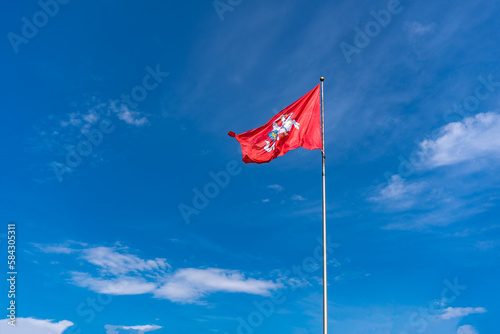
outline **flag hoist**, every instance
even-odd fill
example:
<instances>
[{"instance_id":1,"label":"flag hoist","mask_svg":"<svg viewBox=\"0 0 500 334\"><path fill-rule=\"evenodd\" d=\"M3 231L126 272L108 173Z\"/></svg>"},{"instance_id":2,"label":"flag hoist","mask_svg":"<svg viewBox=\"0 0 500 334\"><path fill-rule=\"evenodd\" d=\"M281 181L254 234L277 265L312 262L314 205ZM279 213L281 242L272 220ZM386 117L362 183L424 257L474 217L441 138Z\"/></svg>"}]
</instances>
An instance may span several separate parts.
<instances>
[{"instance_id":1,"label":"flag hoist","mask_svg":"<svg viewBox=\"0 0 500 334\"><path fill-rule=\"evenodd\" d=\"M267 163L295 148L302 147L311 150L320 149L322 156L322 171L323 199L322 203L323 223L323 333L327 334L328 330L327 303L327 278L326 225L326 203L325 180L325 155L324 124L324 102L323 85L324 79L322 76L318 85L305 95L295 102L278 113L263 126L237 135L232 131L228 133L230 137L234 137L240 142L244 163Z\"/></svg>"}]
</instances>

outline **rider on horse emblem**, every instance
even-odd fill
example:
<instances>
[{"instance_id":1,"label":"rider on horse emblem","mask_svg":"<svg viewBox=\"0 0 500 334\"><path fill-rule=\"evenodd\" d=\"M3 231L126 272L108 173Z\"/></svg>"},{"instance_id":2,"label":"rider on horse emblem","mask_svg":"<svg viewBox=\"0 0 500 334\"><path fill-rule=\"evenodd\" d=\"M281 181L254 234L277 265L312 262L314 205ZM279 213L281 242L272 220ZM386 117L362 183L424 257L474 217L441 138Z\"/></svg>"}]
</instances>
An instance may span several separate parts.
<instances>
[{"instance_id":1,"label":"rider on horse emblem","mask_svg":"<svg viewBox=\"0 0 500 334\"><path fill-rule=\"evenodd\" d=\"M293 126L294 127L299 130L300 124L291 118L293 114L293 111L290 115L286 114L282 115L273 122L273 129L268 135L273 143L274 144L270 147L271 142L266 140L266 144L264 148L268 153L275 149L275 141L279 141L279 139L285 136L287 137ZM281 125L278 125L278 122L281 122Z\"/></svg>"}]
</instances>

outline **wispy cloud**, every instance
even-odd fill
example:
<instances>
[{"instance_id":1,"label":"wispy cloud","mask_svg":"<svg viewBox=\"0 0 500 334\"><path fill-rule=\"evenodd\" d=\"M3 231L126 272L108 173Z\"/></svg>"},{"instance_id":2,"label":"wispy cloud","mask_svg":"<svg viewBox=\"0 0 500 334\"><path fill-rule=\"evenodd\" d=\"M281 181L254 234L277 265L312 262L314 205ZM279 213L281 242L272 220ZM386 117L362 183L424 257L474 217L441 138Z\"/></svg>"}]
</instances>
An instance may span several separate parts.
<instances>
[{"instance_id":1,"label":"wispy cloud","mask_svg":"<svg viewBox=\"0 0 500 334\"><path fill-rule=\"evenodd\" d=\"M167 299L173 302L184 303L192 303L205 304L201 299L213 293L219 292L244 293L265 296L269 295L271 291L281 287L281 284L270 281L245 278L244 274L238 271L214 268L200 269L192 268L178 269L174 274L146 278L138 276L123 276L110 278L104 277L92 277L89 273L76 272L72 272L72 282L76 285L87 288L98 293L116 295L137 295L151 293L157 298L163 299Z\"/></svg>"},{"instance_id":2,"label":"wispy cloud","mask_svg":"<svg viewBox=\"0 0 500 334\"><path fill-rule=\"evenodd\" d=\"M300 195L294 194L296 195L294 195L290 198L294 201L304 201L307 199L305 198Z\"/></svg>"},{"instance_id":3,"label":"wispy cloud","mask_svg":"<svg viewBox=\"0 0 500 334\"><path fill-rule=\"evenodd\" d=\"M111 100L107 102L102 102L94 97L80 106L74 107L74 110L62 116L57 116L53 115L49 116L44 125L38 129L38 134L43 137L58 137L69 138L77 136L79 134L86 134L91 128L95 126L103 119L115 116L120 120L130 125L141 126L148 124L147 115L139 111L132 110L125 104Z\"/></svg>"},{"instance_id":4,"label":"wispy cloud","mask_svg":"<svg viewBox=\"0 0 500 334\"><path fill-rule=\"evenodd\" d=\"M35 244L36 248L37 247L42 251L46 253L63 254L69 254L75 252L75 250L69 247L60 245L41 245Z\"/></svg>"},{"instance_id":5,"label":"wispy cloud","mask_svg":"<svg viewBox=\"0 0 500 334\"><path fill-rule=\"evenodd\" d=\"M383 228L390 229L420 229L426 226L435 225L446 225L454 215L449 215L455 210L462 209L461 214L466 217L466 212L463 202L452 195L435 182L406 180L399 175L393 175L385 186L378 187L374 195L367 200L378 204L381 210L389 212L401 212L407 216L400 218L401 222L396 222L388 224Z\"/></svg>"},{"instance_id":6,"label":"wispy cloud","mask_svg":"<svg viewBox=\"0 0 500 334\"><path fill-rule=\"evenodd\" d=\"M479 334L477 330L473 327L469 325L462 325L464 326L460 326L457 330L457 334Z\"/></svg>"},{"instance_id":7,"label":"wispy cloud","mask_svg":"<svg viewBox=\"0 0 500 334\"><path fill-rule=\"evenodd\" d=\"M131 333L131 331L137 331L137 334L142 334L148 332L154 331L163 328L160 326L154 325L150 325L128 326L124 326L106 325L105 328L107 331L106 330L106 334L120 334L121 330L126 331L128 332L126 333Z\"/></svg>"},{"instance_id":8,"label":"wispy cloud","mask_svg":"<svg viewBox=\"0 0 500 334\"><path fill-rule=\"evenodd\" d=\"M443 226L486 210L488 205L492 206L495 199L491 197L485 198L481 191L498 183L499 179L497 175L492 172L500 160L500 114L490 112L478 114L472 117L465 118L460 122L449 123L438 130L435 138L422 140L414 154L419 157L418 165L414 165L416 173L412 174L410 178L405 178L398 174L391 176L385 184L377 188L367 200L378 204L386 211L405 211L404 216L396 217L394 222L388 224L383 228L392 229L415 229L420 230L428 226ZM463 181L468 177L474 177L474 182L468 184Z\"/></svg>"},{"instance_id":9,"label":"wispy cloud","mask_svg":"<svg viewBox=\"0 0 500 334\"><path fill-rule=\"evenodd\" d=\"M98 293L116 295L131 295L152 294L157 298L167 299L173 302L184 303L194 303L203 304L202 298L216 292L243 293L266 296L273 290L283 287L281 283L272 281L245 277L243 271L214 268L182 268L172 272L170 264L163 258L157 258L153 260L145 260L136 255L130 253L126 247L93 247L81 249L74 249L57 245L37 245L36 247L47 252L56 252L60 254L78 254L80 258L98 270L93 274L88 272L76 271L70 271L70 282L78 286L86 288Z\"/></svg>"},{"instance_id":10,"label":"wispy cloud","mask_svg":"<svg viewBox=\"0 0 500 334\"><path fill-rule=\"evenodd\" d=\"M71 281L76 285L82 287L87 288L97 293L115 295L139 295L153 292L158 287L157 283L149 282L145 279L141 277L120 277L110 278L92 277L90 274L81 272L71 272L72 277Z\"/></svg>"},{"instance_id":11,"label":"wispy cloud","mask_svg":"<svg viewBox=\"0 0 500 334\"><path fill-rule=\"evenodd\" d=\"M63 163L67 161L70 152L77 150L80 144L80 155L91 157L94 162L104 161L105 148L99 146L105 141L102 129L106 127L106 133L111 133L118 125L123 124L134 127L141 127L149 124L148 115L138 110L133 110L121 102L112 100L103 102L94 97L80 105L72 105L72 110L62 115L51 115L34 127L35 135L27 140L27 145L32 153L44 157L43 167L38 166L32 167L50 176L44 175L37 179L43 181L54 178L54 166L60 169L68 167L70 171L74 170Z\"/></svg>"},{"instance_id":12,"label":"wispy cloud","mask_svg":"<svg viewBox=\"0 0 500 334\"><path fill-rule=\"evenodd\" d=\"M475 247L479 249L484 251L495 248L499 243L498 241L492 240L489 240L485 241L479 241L475 243Z\"/></svg>"},{"instance_id":13,"label":"wispy cloud","mask_svg":"<svg viewBox=\"0 0 500 334\"><path fill-rule=\"evenodd\" d=\"M427 189L428 185L424 182L408 182L399 175L393 175L385 187L381 188L376 195L369 198L370 201L375 202L383 203L390 207L391 209L404 210L411 208L418 202L418 196L422 194Z\"/></svg>"},{"instance_id":14,"label":"wispy cloud","mask_svg":"<svg viewBox=\"0 0 500 334\"><path fill-rule=\"evenodd\" d=\"M464 308L460 307L452 308L454 307L449 307L443 310L443 314L440 315L440 318L446 320L458 317L462 317L466 316L470 314L482 313L486 313L488 311L484 308L480 307L472 308L474 307L466 307Z\"/></svg>"},{"instance_id":15,"label":"wispy cloud","mask_svg":"<svg viewBox=\"0 0 500 334\"><path fill-rule=\"evenodd\" d=\"M433 140L424 140L420 145L422 161L424 166L428 168L434 168L438 167L458 164L464 162L473 162L477 163L477 159L493 160L500 161L500 115L495 113L490 112L488 113L480 113L473 117L466 118L461 122L456 122L448 124L442 128L438 137Z\"/></svg>"},{"instance_id":16,"label":"wispy cloud","mask_svg":"<svg viewBox=\"0 0 500 334\"><path fill-rule=\"evenodd\" d=\"M144 260L133 254L121 253L116 248L106 247L97 247L83 250L82 258L92 264L97 266L106 273L109 273L115 275L131 272L147 271L158 270L163 271L171 267L164 258L157 258L153 260Z\"/></svg>"},{"instance_id":17,"label":"wispy cloud","mask_svg":"<svg viewBox=\"0 0 500 334\"><path fill-rule=\"evenodd\" d=\"M175 302L188 303L196 302L210 293L219 292L235 292L266 296L270 294L270 291L279 288L280 284L270 281L258 280L250 278L245 278L241 272L233 270L227 270L214 268L200 269L189 268L178 270L174 275L168 278L166 283L155 292L155 296L159 298L165 298Z\"/></svg>"},{"instance_id":18,"label":"wispy cloud","mask_svg":"<svg viewBox=\"0 0 500 334\"><path fill-rule=\"evenodd\" d=\"M118 103L114 102L110 102L110 109L116 114L119 119L130 125L133 125L139 127L143 126L149 123L148 119L141 112L132 110L125 104Z\"/></svg>"},{"instance_id":19,"label":"wispy cloud","mask_svg":"<svg viewBox=\"0 0 500 334\"><path fill-rule=\"evenodd\" d=\"M422 197L422 201L426 200L429 202L421 204L429 207L424 207L420 210L413 210L401 213L399 216L395 217L393 222L386 224L381 228L389 230L406 230L421 231L434 226L446 226L455 222L462 220L479 213L484 212L485 208L481 203L468 203L464 200L445 197L435 199L431 198L428 200Z\"/></svg>"},{"instance_id":20,"label":"wispy cloud","mask_svg":"<svg viewBox=\"0 0 500 334\"><path fill-rule=\"evenodd\" d=\"M420 22L416 21L412 21L414 22L407 22L404 26L404 28L407 32L411 41L413 41L417 38L425 35L430 32L431 32L436 28L436 24L433 23L429 24L424 24Z\"/></svg>"},{"instance_id":21,"label":"wispy cloud","mask_svg":"<svg viewBox=\"0 0 500 334\"><path fill-rule=\"evenodd\" d=\"M276 184L272 184L274 185L268 185L267 188L275 190L279 192L285 189L283 188L285 187L281 187L283 186Z\"/></svg>"},{"instance_id":22,"label":"wispy cloud","mask_svg":"<svg viewBox=\"0 0 500 334\"><path fill-rule=\"evenodd\" d=\"M87 244L69 240L62 244L58 244L50 245L34 243L33 245L41 251L45 253L64 254L69 254L80 251L79 250L79 249L74 247L76 246L83 247L87 246Z\"/></svg>"},{"instance_id":23,"label":"wispy cloud","mask_svg":"<svg viewBox=\"0 0 500 334\"><path fill-rule=\"evenodd\" d=\"M30 334L38 333L51 334L62 334L65 330L73 325L72 321L64 320L57 322L53 320L43 320L29 317L27 318L16 318L16 327L12 327L12 326L8 324L9 319L4 319L0 320L0 332L3 333Z\"/></svg>"},{"instance_id":24,"label":"wispy cloud","mask_svg":"<svg viewBox=\"0 0 500 334\"><path fill-rule=\"evenodd\" d=\"M408 195L413 195L421 193L424 188L425 190L426 184L422 183L408 183L399 175L393 175L389 181L387 186L380 190L380 195L372 199L376 201L387 200L400 200L404 198Z\"/></svg>"},{"instance_id":25,"label":"wispy cloud","mask_svg":"<svg viewBox=\"0 0 500 334\"><path fill-rule=\"evenodd\" d=\"M94 247L86 248L89 244L73 241L69 241L63 244L32 244L44 253L67 254L78 253L82 259L100 268L101 272L114 275L123 274L128 272L151 271L164 271L172 267L165 258L158 258L148 260L144 260L133 254L129 254L126 247Z\"/></svg>"}]
</instances>

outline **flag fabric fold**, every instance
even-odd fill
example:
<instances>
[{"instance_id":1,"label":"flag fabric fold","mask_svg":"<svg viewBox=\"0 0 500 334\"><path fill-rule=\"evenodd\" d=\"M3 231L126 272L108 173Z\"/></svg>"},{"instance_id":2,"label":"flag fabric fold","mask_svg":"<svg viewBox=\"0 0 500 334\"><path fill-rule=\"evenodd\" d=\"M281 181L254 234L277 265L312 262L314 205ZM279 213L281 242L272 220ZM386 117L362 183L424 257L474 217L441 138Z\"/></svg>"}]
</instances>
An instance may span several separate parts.
<instances>
[{"instance_id":1,"label":"flag fabric fold","mask_svg":"<svg viewBox=\"0 0 500 334\"><path fill-rule=\"evenodd\" d=\"M239 134L230 131L228 135L237 139L241 146L243 156L242 160L246 163L267 163L291 150L299 147L303 147L309 150L318 149L322 149L320 85L319 83L315 88L295 102L278 113L264 125L258 128Z\"/></svg>"}]
</instances>

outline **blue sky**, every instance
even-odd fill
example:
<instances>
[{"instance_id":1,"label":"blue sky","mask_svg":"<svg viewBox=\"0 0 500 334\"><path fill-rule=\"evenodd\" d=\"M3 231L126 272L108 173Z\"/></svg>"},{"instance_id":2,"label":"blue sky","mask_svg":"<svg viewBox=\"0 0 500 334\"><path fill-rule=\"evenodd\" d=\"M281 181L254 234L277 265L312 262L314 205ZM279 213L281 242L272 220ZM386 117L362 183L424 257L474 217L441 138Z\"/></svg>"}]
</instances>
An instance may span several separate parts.
<instances>
[{"instance_id":1,"label":"blue sky","mask_svg":"<svg viewBox=\"0 0 500 334\"><path fill-rule=\"evenodd\" d=\"M17 328L0 319L1 333L170 333L277 333L307 334L321 332L322 304L321 266L318 255L321 233L321 153L299 148L265 165L243 165L238 143L226 132L240 133L259 126L314 87L324 75L329 253L329 328L331 333L423 333L456 334L493 333L498 329L499 297L500 214L500 122L499 3L494 1L299 1L197 1L187 2L49 1L5 3L1 14L2 119L1 214L5 230L0 231L3 250L7 248L7 222L17 223ZM213 197L202 202L195 195L212 184ZM181 203L193 207L199 207L188 218L179 211ZM6 307L8 286L4 280L2 300ZM215 174L221 186L213 188Z\"/></svg>"}]
</instances>

